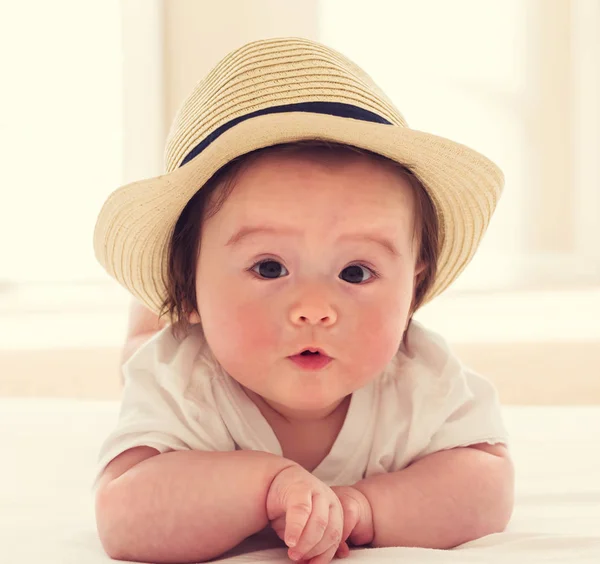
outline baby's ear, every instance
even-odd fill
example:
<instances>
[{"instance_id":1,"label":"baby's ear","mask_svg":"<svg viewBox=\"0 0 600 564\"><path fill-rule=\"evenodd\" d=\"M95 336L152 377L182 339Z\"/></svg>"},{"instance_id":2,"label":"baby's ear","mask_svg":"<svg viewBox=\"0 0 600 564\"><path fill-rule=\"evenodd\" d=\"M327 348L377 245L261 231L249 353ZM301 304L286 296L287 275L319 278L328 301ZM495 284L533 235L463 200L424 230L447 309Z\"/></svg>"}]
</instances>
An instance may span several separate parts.
<instances>
[{"instance_id":1,"label":"baby's ear","mask_svg":"<svg viewBox=\"0 0 600 564\"><path fill-rule=\"evenodd\" d=\"M425 271L427 267L427 263L422 261L415 266L415 271L414 275L415 279L415 287L422 279Z\"/></svg>"},{"instance_id":2,"label":"baby's ear","mask_svg":"<svg viewBox=\"0 0 600 564\"><path fill-rule=\"evenodd\" d=\"M190 324L196 324L200 323L200 318L199 314L195 311L193 311L189 316L188 320Z\"/></svg>"},{"instance_id":3,"label":"baby's ear","mask_svg":"<svg viewBox=\"0 0 600 564\"><path fill-rule=\"evenodd\" d=\"M409 319L407 322L407 328L411 317L414 313L414 309L417 289L418 289L420 284L423 280L426 275L427 269L427 262L419 262L415 267L413 286L413 294L411 302Z\"/></svg>"}]
</instances>

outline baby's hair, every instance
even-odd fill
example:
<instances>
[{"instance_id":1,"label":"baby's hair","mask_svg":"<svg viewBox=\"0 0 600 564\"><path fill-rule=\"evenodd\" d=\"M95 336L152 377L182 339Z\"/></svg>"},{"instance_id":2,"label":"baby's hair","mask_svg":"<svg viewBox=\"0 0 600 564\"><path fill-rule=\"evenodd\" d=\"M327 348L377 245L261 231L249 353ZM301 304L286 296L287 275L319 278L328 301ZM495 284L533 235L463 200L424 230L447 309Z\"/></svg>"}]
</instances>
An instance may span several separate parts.
<instances>
[{"instance_id":1,"label":"baby's hair","mask_svg":"<svg viewBox=\"0 0 600 564\"><path fill-rule=\"evenodd\" d=\"M308 140L266 147L241 156L231 161L215 173L209 180L188 202L179 217L169 242L169 253L167 287L167 295L161 306L160 317L168 315L173 334L177 338L188 334L190 327L189 316L198 310L195 290L197 261L200 251L202 224L219 211L235 187L235 181L241 171L266 152L274 152L299 155L309 155L329 151L332 156L344 157L358 154L388 164L392 163L401 175L407 179L413 191L415 203L415 220L413 236L417 242L419 250L417 262L425 265L416 282L409 320L422 303L436 275L439 246L438 238L439 226L435 208L423 185L407 167L370 151L347 145L321 140Z\"/></svg>"}]
</instances>

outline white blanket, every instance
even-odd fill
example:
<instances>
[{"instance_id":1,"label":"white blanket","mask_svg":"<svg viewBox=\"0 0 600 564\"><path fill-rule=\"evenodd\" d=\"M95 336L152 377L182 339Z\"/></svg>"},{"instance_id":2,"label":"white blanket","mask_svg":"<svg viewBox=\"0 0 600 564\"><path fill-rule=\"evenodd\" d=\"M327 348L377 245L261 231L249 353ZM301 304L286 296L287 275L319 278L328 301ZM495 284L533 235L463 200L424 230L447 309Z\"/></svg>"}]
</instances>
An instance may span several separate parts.
<instances>
[{"instance_id":1,"label":"white blanket","mask_svg":"<svg viewBox=\"0 0 600 564\"><path fill-rule=\"evenodd\" d=\"M506 422L512 437L511 447L516 466L517 486L515 512L506 532L489 536L448 551L410 548L355 549L345 561L349 564L372 564L382 562L443 563L473 562L494 564L507 562L528 563L539 562L600 563L600 407L531 407L511 406L504 408ZM101 442L114 424L118 403L52 399L18 399L0 398L0 562L15 564L106 564L112 561L104 554L96 534L91 487L97 452ZM254 541L235 550L222 560L228 563L259 562L290 563L283 548L266 548Z\"/></svg>"}]
</instances>

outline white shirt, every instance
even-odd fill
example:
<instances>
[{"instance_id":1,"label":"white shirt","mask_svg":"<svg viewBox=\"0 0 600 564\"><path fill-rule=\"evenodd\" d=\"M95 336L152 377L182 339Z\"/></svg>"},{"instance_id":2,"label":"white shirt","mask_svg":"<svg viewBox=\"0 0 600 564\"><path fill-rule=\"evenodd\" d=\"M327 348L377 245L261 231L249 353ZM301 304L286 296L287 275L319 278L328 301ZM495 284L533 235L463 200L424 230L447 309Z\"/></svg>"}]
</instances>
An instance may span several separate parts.
<instances>
[{"instance_id":1,"label":"white shirt","mask_svg":"<svg viewBox=\"0 0 600 564\"><path fill-rule=\"evenodd\" d=\"M311 473L329 485L349 485L375 474L399 470L420 458L437 451L480 443L508 443L496 390L489 381L462 366L441 337L412 320L407 333L408 347L401 347L384 372L364 387L353 393L344 424L329 453ZM101 447L96 481L107 464L125 450L139 446L151 446L162 453L175 450L232 451L237 449L256 450L282 455L282 449L275 434L262 414L236 381L224 371L212 356L198 326L193 326L189 335L177 341L168 326L144 344L123 367L125 384L117 426Z\"/></svg>"}]
</instances>

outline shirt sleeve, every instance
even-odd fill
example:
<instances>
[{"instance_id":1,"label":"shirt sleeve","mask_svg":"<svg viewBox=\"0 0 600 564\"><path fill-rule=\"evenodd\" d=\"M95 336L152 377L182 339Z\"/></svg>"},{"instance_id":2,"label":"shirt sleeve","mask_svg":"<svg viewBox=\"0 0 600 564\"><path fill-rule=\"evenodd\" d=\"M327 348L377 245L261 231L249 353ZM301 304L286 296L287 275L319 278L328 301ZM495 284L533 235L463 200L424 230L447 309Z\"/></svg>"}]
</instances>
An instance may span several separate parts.
<instances>
[{"instance_id":1,"label":"shirt sleeve","mask_svg":"<svg viewBox=\"0 0 600 564\"><path fill-rule=\"evenodd\" d=\"M444 397L437 417L433 419L435 423L431 437L426 447L417 455L418 459L438 451L467 446L479 443L498 444L508 444L508 434L502 419L501 408L496 390L491 382L471 370L463 368L460 377L456 376Z\"/></svg>"},{"instance_id":2,"label":"shirt sleeve","mask_svg":"<svg viewBox=\"0 0 600 564\"><path fill-rule=\"evenodd\" d=\"M101 446L94 484L95 488L102 473L111 460L128 449L140 446L149 446L162 453L179 450L228 451L236 448L219 413L212 393L210 371L200 362L195 361L198 355L198 346L189 338L178 344L165 332L142 346L123 367L124 383L120 410L116 426Z\"/></svg>"}]
</instances>

